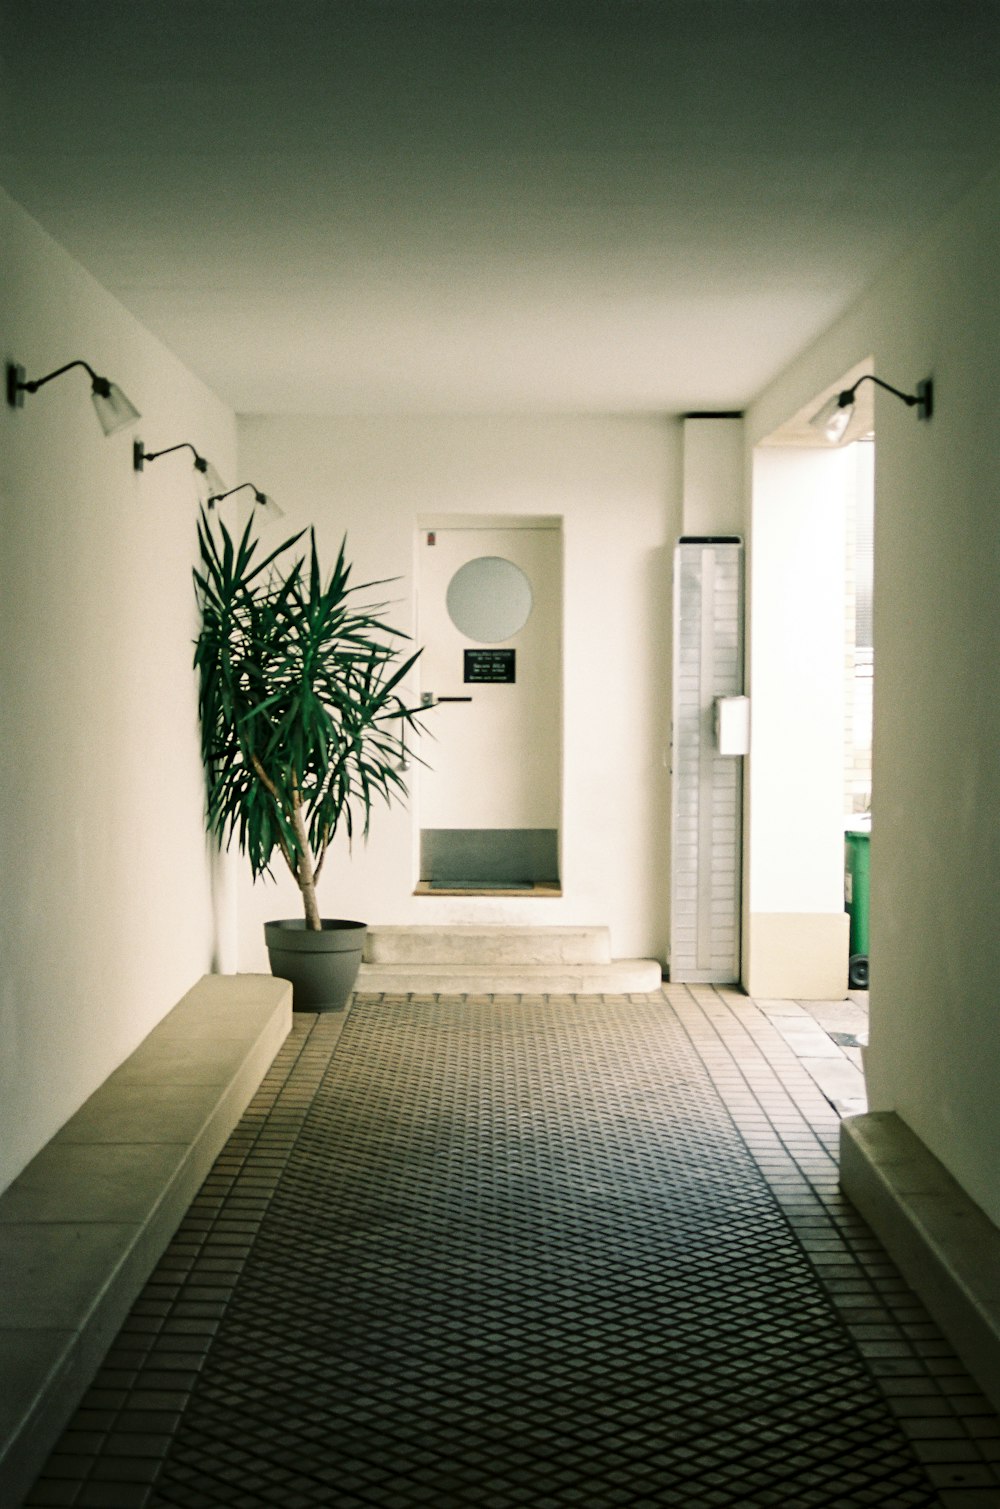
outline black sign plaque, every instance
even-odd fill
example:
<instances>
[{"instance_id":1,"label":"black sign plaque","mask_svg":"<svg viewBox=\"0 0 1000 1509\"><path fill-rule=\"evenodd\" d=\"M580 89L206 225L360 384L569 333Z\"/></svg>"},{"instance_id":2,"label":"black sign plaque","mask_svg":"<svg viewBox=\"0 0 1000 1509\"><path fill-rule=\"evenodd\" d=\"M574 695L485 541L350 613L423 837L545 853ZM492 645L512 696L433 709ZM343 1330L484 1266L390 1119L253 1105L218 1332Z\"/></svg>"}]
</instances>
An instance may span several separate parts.
<instances>
[{"instance_id":1,"label":"black sign plaque","mask_svg":"<svg viewBox=\"0 0 1000 1509\"><path fill-rule=\"evenodd\" d=\"M516 651L512 648L489 650L464 649L464 683L512 683L516 682L515 665Z\"/></svg>"}]
</instances>

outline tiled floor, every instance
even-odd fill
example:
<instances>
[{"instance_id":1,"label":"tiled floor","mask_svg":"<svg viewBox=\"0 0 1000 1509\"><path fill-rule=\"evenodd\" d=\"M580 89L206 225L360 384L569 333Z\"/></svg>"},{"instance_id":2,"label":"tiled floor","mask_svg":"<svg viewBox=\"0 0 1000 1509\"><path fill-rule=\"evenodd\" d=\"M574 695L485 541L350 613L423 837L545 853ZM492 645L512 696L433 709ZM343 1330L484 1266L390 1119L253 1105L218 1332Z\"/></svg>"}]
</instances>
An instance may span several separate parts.
<instances>
[{"instance_id":1,"label":"tiled floor","mask_svg":"<svg viewBox=\"0 0 1000 1509\"><path fill-rule=\"evenodd\" d=\"M664 986L662 998L360 998L340 1034L343 1018L297 1018L293 1034L167 1251L27 1503L110 1509L253 1509L565 1506L827 1506L1000 1506L1000 1422L836 1186L837 1105L861 1110L856 1040L864 1036L864 1003L755 1002L715 987Z\"/></svg>"}]
</instances>

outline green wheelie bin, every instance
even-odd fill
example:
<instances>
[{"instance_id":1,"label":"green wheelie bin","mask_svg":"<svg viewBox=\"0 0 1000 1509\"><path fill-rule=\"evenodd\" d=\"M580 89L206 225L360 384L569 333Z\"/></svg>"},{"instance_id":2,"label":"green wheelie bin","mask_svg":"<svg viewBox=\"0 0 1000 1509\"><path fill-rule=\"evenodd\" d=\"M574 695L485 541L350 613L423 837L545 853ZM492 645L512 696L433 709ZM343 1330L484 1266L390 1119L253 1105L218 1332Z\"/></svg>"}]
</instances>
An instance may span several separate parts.
<instances>
[{"instance_id":1,"label":"green wheelie bin","mask_svg":"<svg viewBox=\"0 0 1000 1509\"><path fill-rule=\"evenodd\" d=\"M869 816L854 818L845 830L845 865L844 878L845 908L850 917L848 982L851 989L867 989L869 985L869 953L870 843L871 821Z\"/></svg>"}]
</instances>

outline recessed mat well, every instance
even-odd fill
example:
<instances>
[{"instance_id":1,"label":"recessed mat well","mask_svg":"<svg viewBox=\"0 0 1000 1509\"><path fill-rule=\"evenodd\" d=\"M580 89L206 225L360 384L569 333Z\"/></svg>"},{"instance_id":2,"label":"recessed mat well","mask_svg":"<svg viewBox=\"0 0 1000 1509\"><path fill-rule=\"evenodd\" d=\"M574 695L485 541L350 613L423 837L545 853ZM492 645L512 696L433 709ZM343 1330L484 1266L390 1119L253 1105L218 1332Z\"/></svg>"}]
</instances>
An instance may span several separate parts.
<instances>
[{"instance_id":1,"label":"recessed mat well","mask_svg":"<svg viewBox=\"0 0 1000 1509\"><path fill-rule=\"evenodd\" d=\"M900 1509L939 1502L666 1001L516 1003L358 998L290 1149L208 1349L147 1504L161 1509L467 1506L477 1509L617 1509L629 1505ZM248 1216L258 1193L252 1156L243 1165ZM277 1138L292 1107L277 1097Z\"/></svg>"}]
</instances>

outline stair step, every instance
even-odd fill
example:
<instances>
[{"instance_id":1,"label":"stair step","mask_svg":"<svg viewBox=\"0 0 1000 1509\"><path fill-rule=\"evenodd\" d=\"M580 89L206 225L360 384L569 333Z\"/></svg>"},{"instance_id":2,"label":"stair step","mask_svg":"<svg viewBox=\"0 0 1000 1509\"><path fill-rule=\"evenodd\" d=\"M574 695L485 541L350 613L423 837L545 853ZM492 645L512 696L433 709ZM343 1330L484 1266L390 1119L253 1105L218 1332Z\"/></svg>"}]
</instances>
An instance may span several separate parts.
<instances>
[{"instance_id":1,"label":"stair step","mask_svg":"<svg viewBox=\"0 0 1000 1509\"><path fill-rule=\"evenodd\" d=\"M586 963L444 963L438 962L362 963L355 989L360 993L421 994L630 994L658 992L662 983L662 970L658 961L638 959Z\"/></svg>"},{"instance_id":2,"label":"stair step","mask_svg":"<svg viewBox=\"0 0 1000 1509\"><path fill-rule=\"evenodd\" d=\"M363 959L370 964L459 965L525 965L608 964L611 960L609 929L602 926L566 926L512 927L504 925L464 925L451 926L380 926L369 929Z\"/></svg>"}]
</instances>

